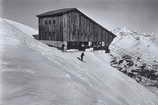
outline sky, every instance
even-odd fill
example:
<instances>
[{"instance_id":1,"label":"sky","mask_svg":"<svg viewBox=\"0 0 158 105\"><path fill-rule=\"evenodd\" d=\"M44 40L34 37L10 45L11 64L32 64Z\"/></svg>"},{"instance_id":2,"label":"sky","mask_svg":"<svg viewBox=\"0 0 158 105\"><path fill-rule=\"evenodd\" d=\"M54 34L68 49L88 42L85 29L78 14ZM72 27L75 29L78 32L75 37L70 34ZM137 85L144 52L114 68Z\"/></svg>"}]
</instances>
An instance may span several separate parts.
<instances>
[{"instance_id":1,"label":"sky","mask_svg":"<svg viewBox=\"0 0 158 105\"><path fill-rule=\"evenodd\" d=\"M36 29L38 29L38 18L35 16L41 13L53 10L64 8L69 8L74 7L72 8L77 8L81 11L106 28L110 30L114 29L118 27L126 27L132 30L143 33L153 33L158 34L158 0L0 0L0 8L1 12L0 16L9 19L28 25Z\"/></svg>"}]
</instances>

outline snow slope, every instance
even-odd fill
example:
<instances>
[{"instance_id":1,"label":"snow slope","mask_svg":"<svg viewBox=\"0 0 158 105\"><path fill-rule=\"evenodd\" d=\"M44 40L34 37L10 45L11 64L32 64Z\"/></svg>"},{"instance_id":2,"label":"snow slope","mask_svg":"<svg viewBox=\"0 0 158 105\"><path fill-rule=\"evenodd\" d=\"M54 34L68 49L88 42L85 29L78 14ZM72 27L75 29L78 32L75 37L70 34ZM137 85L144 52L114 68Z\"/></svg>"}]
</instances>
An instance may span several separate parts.
<instances>
[{"instance_id":1,"label":"snow slope","mask_svg":"<svg viewBox=\"0 0 158 105\"><path fill-rule=\"evenodd\" d=\"M39 33L38 32L38 31L30 27L17 22L10 20L6 19L2 19L5 21L9 23L13 26L15 27L13 28L16 28L24 33L28 35L32 35L31 36Z\"/></svg>"},{"instance_id":2,"label":"snow slope","mask_svg":"<svg viewBox=\"0 0 158 105\"><path fill-rule=\"evenodd\" d=\"M157 97L142 86L137 83L125 75L114 69L109 65L110 57L103 52L86 52L85 57L85 62L81 62L75 58L80 55L80 52L70 53L64 53L54 48L49 47L32 38L32 37L22 30L23 26L18 29L15 24L14 25L11 21L7 21L2 19L0 21L0 50L1 58L0 60L1 64L0 68L2 77L0 83L2 87L1 105L157 105L158 103L158 97Z\"/></svg>"}]
</instances>

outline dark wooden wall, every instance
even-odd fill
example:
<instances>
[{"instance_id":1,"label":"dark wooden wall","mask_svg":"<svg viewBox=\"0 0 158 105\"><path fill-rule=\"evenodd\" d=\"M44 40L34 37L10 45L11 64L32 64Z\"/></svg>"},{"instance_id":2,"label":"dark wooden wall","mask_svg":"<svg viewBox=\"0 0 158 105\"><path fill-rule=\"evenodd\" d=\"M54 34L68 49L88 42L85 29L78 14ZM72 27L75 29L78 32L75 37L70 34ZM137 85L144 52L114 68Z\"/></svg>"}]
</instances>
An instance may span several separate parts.
<instances>
[{"instance_id":1,"label":"dark wooden wall","mask_svg":"<svg viewBox=\"0 0 158 105\"><path fill-rule=\"evenodd\" d=\"M54 17L43 17L39 19L39 36L40 40L48 40L59 41L63 41L63 23L62 19L63 21L63 16L58 16Z\"/></svg>"},{"instance_id":2,"label":"dark wooden wall","mask_svg":"<svg viewBox=\"0 0 158 105\"><path fill-rule=\"evenodd\" d=\"M76 41L85 42L89 41L94 42L102 41L106 43L106 45L109 45L115 36L112 33L105 29L101 26L92 20L90 19L85 15L79 12L75 11L73 11L60 16L44 17L39 18L39 33L40 39L45 40L62 41Z\"/></svg>"},{"instance_id":3,"label":"dark wooden wall","mask_svg":"<svg viewBox=\"0 0 158 105\"><path fill-rule=\"evenodd\" d=\"M68 31L65 31L65 35L67 36L67 41L79 41L83 42L92 41L92 42L103 41L109 43L112 41L115 36L112 33L105 29L101 26L99 25L95 22L84 15L78 12L74 12L76 11L65 14L66 20L66 22L65 22L67 25L65 29L66 30Z\"/></svg>"}]
</instances>

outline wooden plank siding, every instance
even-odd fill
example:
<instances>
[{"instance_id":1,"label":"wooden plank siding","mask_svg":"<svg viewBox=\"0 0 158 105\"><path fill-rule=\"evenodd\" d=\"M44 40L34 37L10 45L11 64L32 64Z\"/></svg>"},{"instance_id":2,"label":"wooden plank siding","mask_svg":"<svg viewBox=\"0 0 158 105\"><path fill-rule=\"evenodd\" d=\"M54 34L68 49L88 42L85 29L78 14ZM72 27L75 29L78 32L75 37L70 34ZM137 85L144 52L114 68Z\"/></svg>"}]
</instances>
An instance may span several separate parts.
<instances>
[{"instance_id":1,"label":"wooden plank siding","mask_svg":"<svg viewBox=\"0 0 158 105\"><path fill-rule=\"evenodd\" d=\"M64 41L68 41L69 37L68 36L68 16L69 15L65 14L63 16L63 39Z\"/></svg>"},{"instance_id":2,"label":"wooden plank siding","mask_svg":"<svg viewBox=\"0 0 158 105\"><path fill-rule=\"evenodd\" d=\"M90 20L86 17L79 13L74 11L64 15L64 16L67 20L66 19L65 24L67 24L65 29L64 30L65 35L67 32L67 40L65 41L76 41L85 42L90 41L95 42L100 41L109 42L111 38L112 38L114 37L109 37L113 35L101 27L97 24Z\"/></svg>"},{"instance_id":3,"label":"wooden plank siding","mask_svg":"<svg viewBox=\"0 0 158 105\"><path fill-rule=\"evenodd\" d=\"M39 21L40 19L39 25L39 29L40 29L39 33L40 39L45 40L59 41L63 41L63 23L62 19L63 21L63 16L58 16L60 17L48 17L40 18Z\"/></svg>"},{"instance_id":4,"label":"wooden plank siding","mask_svg":"<svg viewBox=\"0 0 158 105\"><path fill-rule=\"evenodd\" d=\"M79 18L78 14L74 12L71 12L67 14L68 20L67 19L68 23L67 21L67 27L68 41L78 41L79 37Z\"/></svg>"},{"instance_id":5,"label":"wooden plank siding","mask_svg":"<svg viewBox=\"0 0 158 105\"><path fill-rule=\"evenodd\" d=\"M100 42L98 41L106 42L104 43L108 46L111 42L115 36L115 35L110 32L94 21L82 13L76 10L63 14L59 15L49 16L39 17L39 39L42 40L62 41L81 42Z\"/></svg>"}]
</instances>

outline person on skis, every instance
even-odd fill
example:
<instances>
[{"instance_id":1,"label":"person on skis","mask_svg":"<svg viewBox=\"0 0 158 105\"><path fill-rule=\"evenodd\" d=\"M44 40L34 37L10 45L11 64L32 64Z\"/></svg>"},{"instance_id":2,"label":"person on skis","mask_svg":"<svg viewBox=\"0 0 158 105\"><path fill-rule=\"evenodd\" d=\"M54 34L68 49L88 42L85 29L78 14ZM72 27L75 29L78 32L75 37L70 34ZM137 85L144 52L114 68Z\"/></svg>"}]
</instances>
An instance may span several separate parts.
<instances>
[{"instance_id":1,"label":"person on skis","mask_svg":"<svg viewBox=\"0 0 158 105\"><path fill-rule=\"evenodd\" d=\"M83 61L83 58L85 55L83 51L81 54L81 61Z\"/></svg>"}]
</instances>

